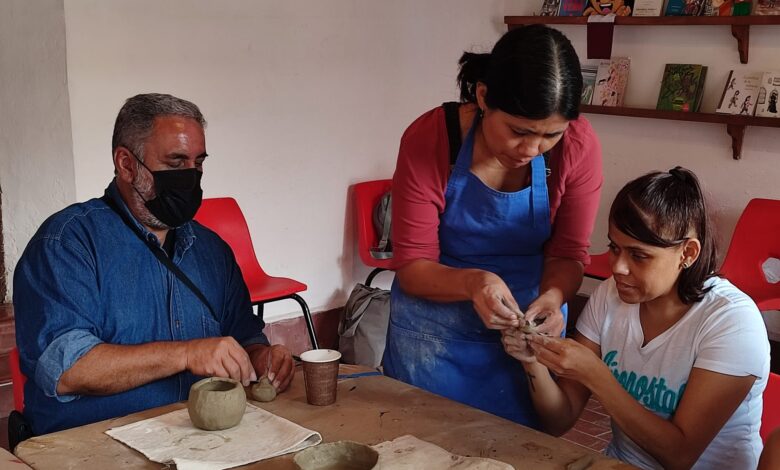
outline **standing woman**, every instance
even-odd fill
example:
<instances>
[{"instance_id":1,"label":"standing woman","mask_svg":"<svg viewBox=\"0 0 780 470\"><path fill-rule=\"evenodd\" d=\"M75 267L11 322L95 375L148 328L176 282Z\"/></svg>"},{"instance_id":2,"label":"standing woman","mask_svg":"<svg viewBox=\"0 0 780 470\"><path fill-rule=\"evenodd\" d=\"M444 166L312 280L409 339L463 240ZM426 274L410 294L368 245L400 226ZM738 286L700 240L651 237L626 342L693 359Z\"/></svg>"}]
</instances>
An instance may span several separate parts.
<instances>
[{"instance_id":1,"label":"standing woman","mask_svg":"<svg viewBox=\"0 0 780 470\"><path fill-rule=\"evenodd\" d=\"M578 57L568 39L557 30L537 25L515 29L505 34L488 54L463 53L459 78L462 104L446 104L422 115L406 130L401 142L393 183L392 234L396 279L392 286L390 322L383 367L389 376L523 424L538 426L521 366L503 351L500 330L521 326L518 314L523 312L528 320L544 320L539 329L558 336L565 326L564 302L575 294L581 282L602 183L600 146L589 123L578 114L582 83Z\"/></svg>"}]
</instances>

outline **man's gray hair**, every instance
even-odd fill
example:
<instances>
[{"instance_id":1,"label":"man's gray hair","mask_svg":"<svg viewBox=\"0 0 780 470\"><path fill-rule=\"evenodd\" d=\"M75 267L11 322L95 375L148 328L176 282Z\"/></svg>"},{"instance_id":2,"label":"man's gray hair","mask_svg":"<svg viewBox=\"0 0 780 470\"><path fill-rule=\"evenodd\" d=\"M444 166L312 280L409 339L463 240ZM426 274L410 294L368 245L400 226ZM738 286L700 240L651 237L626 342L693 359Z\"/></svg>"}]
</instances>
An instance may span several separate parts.
<instances>
[{"instance_id":1,"label":"man's gray hair","mask_svg":"<svg viewBox=\"0 0 780 470\"><path fill-rule=\"evenodd\" d=\"M141 94L128 98L118 113L115 123L112 140L112 153L120 146L125 147L134 153L138 159L143 160L143 153L144 145L152 130L154 119L159 116L179 116L193 119L205 128L206 122L199 108L192 102L167 94L148 93L150 94Z\"/></svg>"}]
</instances>

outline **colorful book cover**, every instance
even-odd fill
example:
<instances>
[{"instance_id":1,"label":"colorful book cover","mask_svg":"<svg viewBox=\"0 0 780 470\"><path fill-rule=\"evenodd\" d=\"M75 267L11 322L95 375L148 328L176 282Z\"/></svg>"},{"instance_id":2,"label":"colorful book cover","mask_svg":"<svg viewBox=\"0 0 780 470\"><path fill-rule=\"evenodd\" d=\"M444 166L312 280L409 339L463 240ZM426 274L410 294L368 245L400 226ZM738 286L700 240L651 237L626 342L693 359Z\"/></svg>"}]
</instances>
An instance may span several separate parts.
<instances>
[{"instance_id":1,"label":"colorful book cover","mask_svg":"<svg viewBox=\"0 0 780 470\"><path fill-rule=\"evenodd\" d=\"M583 79L583 87L582 91L581 104L591 104L594 93L597 74L598 72L598 62L589 62L581 64L581 71Z\"/></svg>"},{"instance_id":2,"label":"colorful book cover","mask_svg":"<svg viewBox=\"0 0 780 470\"><path fill-rule=\"evenodd\" d=\"M560 7L558 13L559 16L581 16L582 12L585 7L587 0L561 0Z\"/></svg>"},{"instance_id":3,"label":"colorful book cover","mask_svg":"<svg viewBox=\"0 0 780 470\"><path fill-rule=\"evenodd\" d=\"M732 70L729 74L716 112L724 114L736 114L753 116L755 110L762 78L764 72L749 72Z\"/></svg>"},{"instance_id":4,"label":"colorful book cover","mask_svg":"<svg viewBox=\"0 0 780 470\"><path fill-rule=\"evenodd\" d=\"M778 110L780 107L778 101L780 97L780 70L763 73L756 106L755 115L761 117L780 117Z\"/></svg>"},{"instance_id":5,"label":"colorful book cover","mask_svg":"<svg viewBox=\"0 0 780 470\"><path fill-rule=\"evenodd\" d=\"M560 4L560 0L543 0L542 6L541 10L539 14L541 16L557 16L559 10Z\"/></svg>"},{"instance_id":6,"label":"colorful book cover","mask_svg":"<svg viewBox=\"0 0 780 470\"><path fill-rule=\"evenodd\" d=\"M665 16L696 16L700 15L703 9L704 3L705 0L668 0L667 6L665 12Z\"/></svg>"},{"instance_id":7,"label":"colorful book cover","mask_svg":"<svg viewBox=\"0 0 780 470\"><path fill-rule=\"evenodd\" d=\"M622 106L623 104L630 66L630 59L627 57L616 57L609 60L604 60L599 62L593 96L591 104L602 106Z\"/></svg>"},{"instance_id":8,"label":"colorful book cover","mask_svg":"<svg viewBox=\"0 0 780 470\"><path fill-rule=\"evenodd\" d=\"M607 15L612 13L618 16L630 16L633 10L634 0L613 0L609 1L601 0L588 0L585 4L585 8L582 12L582 16L601 15Z\"/></svg>"},{"instance_id":9,"label":"colorful book cover","mask_svg":"<svg viewBox=\"0 0 780 470\"><path fill-rule=\"evenodd\" d=\"M780 0L754 0L753 15L780 15Z\"/></svg>"},{"instance_id":10,"label":"colorful book cover","mask_svg":"<svg viewBox=\"0 0 780 470\"><path fill-rule=\"evenodd\" d=\"M700 89L703 88L702 74L706 72L706 68L701 65L695 64L666 64L659 94L657 105L657 110L668 110L690 112L694 112L697 108L698 103L696 98L701 96Z\"/></svg>"},{"instance_id":11,"label":"colorful book cover","mask_svg":"<svg viewBox=\"0 0 780 470\"><path fill-rule=\"evenodd\" d=\"M732 16L733 0L705 0L704 7L701 15L708 16Z\"/></svg>"},{"instance_id":12,"label":"colorful book cover","mask_svg":"<svg viewBox=\"0 0 780 470\"><path fill-rule=\"evenodd\" d=\"M635 0L633 10L632 16L661 16L662 9L663 5L663 0Z\"/></svg>"}]
</instances>

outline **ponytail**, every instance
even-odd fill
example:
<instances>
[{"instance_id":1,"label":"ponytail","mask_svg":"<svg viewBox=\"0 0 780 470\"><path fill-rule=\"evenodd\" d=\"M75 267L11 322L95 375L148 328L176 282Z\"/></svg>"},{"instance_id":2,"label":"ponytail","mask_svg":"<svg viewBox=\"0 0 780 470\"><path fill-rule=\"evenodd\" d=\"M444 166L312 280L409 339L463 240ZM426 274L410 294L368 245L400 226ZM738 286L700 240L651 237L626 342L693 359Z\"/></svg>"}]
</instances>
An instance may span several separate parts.
<instances>
[{"instance_id":1,"label":"ponytail","mask_svg":"<svg viewBox=\"0 0 780 470\"><path fill-rule=\"evenodd\" d=\"M460 101L466 103L476 103L476 89L477 83L484 80L489 66L491 54L487 53L478 53L464 52L458 63L460 68L457 79L460 90Z\"/></svg>"}]
</instances>

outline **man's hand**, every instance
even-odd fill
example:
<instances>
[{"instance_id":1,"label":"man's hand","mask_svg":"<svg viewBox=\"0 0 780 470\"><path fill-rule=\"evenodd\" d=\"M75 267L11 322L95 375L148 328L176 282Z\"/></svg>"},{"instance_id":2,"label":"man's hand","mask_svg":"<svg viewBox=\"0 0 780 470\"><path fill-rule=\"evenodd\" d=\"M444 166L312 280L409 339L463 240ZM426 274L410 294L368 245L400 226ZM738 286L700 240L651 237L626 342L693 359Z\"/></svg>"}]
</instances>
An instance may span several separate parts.
<instances>
[{"instance_id":1,"label":"man's hand","mask_svg":"<svg viewBox=\"0 0 780 470\"><path fill-rule=\"evenodd\" d=\"M228 377L241 382L244 386L248 386L250 381L258 379L246 350L232 337L215 337L213 338L197 339L184 342L185 356L185 369L196 375L203 376Z\"/></svg>"},{"instance_id":2,"label":"man's hand","mask_svg":"<svg viewBox=\"0 0 780 470\"><path fill-rule=\"evenodd\" d=\"M272 346L258 345L252 345L247 348L253 366L259 376L267 375L269 379L279 393L287 389L294 375L294 366L292 356L290 352L283 344L270 345Z\"/></svg>"},{"instance_id":3,"label":"man's hand","mask_svg":"<svg viewBox=\"0 0 780 470\"><path fill-rule=\"evenodd\" d=\"M520 310L509 289L501 278L496 274L485 271L481 271L473 276L468 283L468 292L475 310L486 327L490 329L501 330L520 327L523 323L519 317Z\"/></svg>"}]
</instances>

